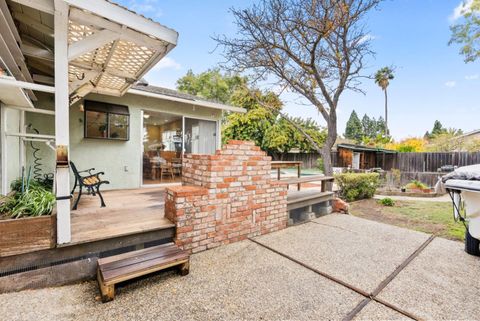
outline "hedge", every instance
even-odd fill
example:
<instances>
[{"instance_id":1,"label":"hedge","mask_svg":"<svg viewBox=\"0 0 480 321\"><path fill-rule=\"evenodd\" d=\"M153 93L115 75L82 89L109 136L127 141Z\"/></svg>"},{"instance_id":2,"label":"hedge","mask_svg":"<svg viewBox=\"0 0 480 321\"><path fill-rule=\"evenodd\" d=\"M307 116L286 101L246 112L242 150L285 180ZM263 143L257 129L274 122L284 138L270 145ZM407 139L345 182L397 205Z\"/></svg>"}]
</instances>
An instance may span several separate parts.
<instances>
[{"instance_id":1,"label":"hedge","mask_svg":"<svg viewBox=\"0 0 480 321\"><path fill-rule=\"evenodd\" d=\"M379 173L343 173L335 176L336 181L339 188L339 197L349 202L362 199L372 198L379 184Z\"/></svg>"}]
</instances>

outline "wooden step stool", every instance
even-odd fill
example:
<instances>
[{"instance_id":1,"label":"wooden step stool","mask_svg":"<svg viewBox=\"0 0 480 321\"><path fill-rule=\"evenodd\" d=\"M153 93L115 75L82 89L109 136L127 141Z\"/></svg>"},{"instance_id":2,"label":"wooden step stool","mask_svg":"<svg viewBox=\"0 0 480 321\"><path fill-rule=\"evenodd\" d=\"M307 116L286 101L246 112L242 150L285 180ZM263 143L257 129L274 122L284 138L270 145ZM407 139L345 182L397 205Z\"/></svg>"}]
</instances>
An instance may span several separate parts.
<instances>
[{"instance_id":1,"label":"wooden step stool","mask_svg":"<svg viewBox=\"0 0 480 321\"><path fill-rule=\"evenodd\" d=\"M115 284L138 277L162 270L174 266L179 266L179 273L183 276L189 274L189 252L182 250L173 243L170 243L162 245L125 253L119 255L98 259L97 278L101 293L102 302L107 302L114 299L115 291Z\"/></svg>"}]
</instances>

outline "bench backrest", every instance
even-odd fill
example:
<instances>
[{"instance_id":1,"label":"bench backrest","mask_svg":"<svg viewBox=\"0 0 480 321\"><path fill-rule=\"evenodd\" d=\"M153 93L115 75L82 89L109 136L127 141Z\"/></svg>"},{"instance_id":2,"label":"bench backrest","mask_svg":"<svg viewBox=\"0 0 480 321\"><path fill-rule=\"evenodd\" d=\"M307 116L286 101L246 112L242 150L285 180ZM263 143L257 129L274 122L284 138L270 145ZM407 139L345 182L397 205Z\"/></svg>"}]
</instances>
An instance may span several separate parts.
<instances>
[{"instance_id":1,"label":"bench backrest","mask_svg":"<svg viewBox=\"0 0 480 321\"><path fill-rule=\"evenodd\" d=\"M70 161L70 165L74 175L79 181L81 181L81 177L75 165L72 161Z\"/></svg>"}]
</instances>

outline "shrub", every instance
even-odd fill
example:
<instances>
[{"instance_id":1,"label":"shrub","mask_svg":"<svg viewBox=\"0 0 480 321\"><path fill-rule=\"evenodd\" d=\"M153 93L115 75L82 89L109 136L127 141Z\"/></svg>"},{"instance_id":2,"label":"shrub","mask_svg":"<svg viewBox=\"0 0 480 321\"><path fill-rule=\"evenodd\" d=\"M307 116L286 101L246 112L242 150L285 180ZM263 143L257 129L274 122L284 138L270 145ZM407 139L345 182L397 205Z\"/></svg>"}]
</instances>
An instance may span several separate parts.
<instances>
[{"instance_id":1,"label":"shrub","mask_svg":"<svg viewBox=\"0 0 480 321\"><path fill-rule=\"evenodd\" d=\"M340 197L345 200L349 202L362 199L372 198L379 184L379 173L343 173L335 176L339 189Z\"/></svg>"},{"instance_id":2,"label":"shrub","mask_svg":"<svg viewBox=\"0 0 480 321\"><path fill-rule=\"evenodd\" d=\"M14 218L39 216L51 214L56 201L55 195L44 187L42 184L32 180L28 184L24 182L23 187L24 191L22 194L22 184L21 180L15 180L11 185L12 191L8 196L4 197L0 200L0 212L8 215Z\"/></svg>"},{"instance_id":3,"label":"shrub","mask_svg":"<svg viewBox=\"0 0 480 321\"><path fill-rule=\"evenodd\" d=\"M395 205L395 201L393 199L389 198L384 198L378 201L380 205L391 207Z\"/></svg>"},{"instance_id":4,"label":"shrub","mask_svg":"<svg viewBox=\"0 0 480 321\"><path fill-rule=\"evenodd\" d=\"M318 158L317 161L317 167L323 174L324 172L324 163L323 158Z\"/></svg>"}]
</instances>

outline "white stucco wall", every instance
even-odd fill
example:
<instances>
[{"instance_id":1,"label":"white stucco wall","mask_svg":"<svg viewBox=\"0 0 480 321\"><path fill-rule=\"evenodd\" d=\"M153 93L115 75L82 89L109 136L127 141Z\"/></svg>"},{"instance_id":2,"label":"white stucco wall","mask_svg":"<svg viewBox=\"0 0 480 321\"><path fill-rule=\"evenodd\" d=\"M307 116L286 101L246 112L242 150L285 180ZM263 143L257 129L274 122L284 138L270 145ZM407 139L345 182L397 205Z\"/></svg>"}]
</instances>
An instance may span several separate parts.
<instances>
[{"instance_id":1,"label":"white stucco wall","mask_svg":"<svg viewBox=\"0 0 480 321\"><path fill-rule=\"evenodd\" d=\"M110 185L104 185L105 189L119 189L138 188L141 184L141 176L142 149L141 136L142 132L141 123L141 110L160 111L183 116L213 120L221 120L222 111L216 109L196 107L185 104L128 94L123 97L113 97L93 94L86 97L85 99L125 105L129 106L130 116L130 141L120 141L84 138L84 116L77 103L70 108L70 158L80 170L93 167L98 171L105 171L104 178L110 181ZM54 135L54 120L53 116L28 113L26 121L39 130L41 134L49 134ZM42 143L35 143L41 150L41 154L44 171L53 172L54 166L54 152ZM36 105L43 108L53 109L53 96L41 95ZM33 161L31 147L27 147L27 165L32 165Z\"/></svg>"}]
</instances>

